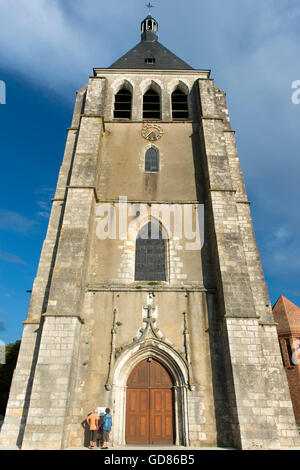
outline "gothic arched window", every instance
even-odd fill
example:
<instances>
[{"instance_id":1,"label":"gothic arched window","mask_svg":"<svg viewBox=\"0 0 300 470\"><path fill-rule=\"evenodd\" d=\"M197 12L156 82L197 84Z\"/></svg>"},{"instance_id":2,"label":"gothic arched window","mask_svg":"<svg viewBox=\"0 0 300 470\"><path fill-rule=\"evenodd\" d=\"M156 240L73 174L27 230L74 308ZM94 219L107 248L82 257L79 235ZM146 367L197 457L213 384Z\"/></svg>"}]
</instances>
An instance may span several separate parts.
<instances>
[{"instance_id":1,"label":"gothic arched window","mask_svg":"<svg viewBox=\"0 0 300 470\"><path fill-rule=\"evenodd\" d=\"M176 88L172 94L172 118L175 119L186 119L189 117L188 106L188 97L180 88Z\"/></svg>"},{"instance_id":2,"label":"gothic arched window","mask_svg":"<svg viewBox=\"0 0 300 470\"><path fill-rule=\"evenodd\" d=\"M158 150L157 150L153 147L152 147L148 149L145 155L145 171L148 172L157 172L159 169L159 163Z\"/></svg>"},{"instance_id":3,"label":"gothic arched window","mask_svg":"<svg viewBox=\"0 0 300 470\"><path fill-rule=\"evenodd\" d=\"M143 226L138 235L136 240L135 265L135 281L166 281L166 244L161 230L154 222L150 222Z\"/></svg>"},{"instance_id":4,"label":"gothic arched window","mask_svg":"<svg viewBox=\"0 0 300 470\"><path fill-rule=\"evenodd\" d=\"M161 119L160 100L160 95L153 89L151 88L144 94L143 99L143 119Z\"/></svg>"},{"instance_id":5,"label":"gothic arched window","mask_svg":"<svg viewBox=\"0 0 300 470\"><path fill-rule=\"evenodd\" d=\"M131 117L132 99L132 95L130 91L123 87L118 92L115 96L114 111L114 118L123 118L130 119Z\"/></svg>"}]
</instances>

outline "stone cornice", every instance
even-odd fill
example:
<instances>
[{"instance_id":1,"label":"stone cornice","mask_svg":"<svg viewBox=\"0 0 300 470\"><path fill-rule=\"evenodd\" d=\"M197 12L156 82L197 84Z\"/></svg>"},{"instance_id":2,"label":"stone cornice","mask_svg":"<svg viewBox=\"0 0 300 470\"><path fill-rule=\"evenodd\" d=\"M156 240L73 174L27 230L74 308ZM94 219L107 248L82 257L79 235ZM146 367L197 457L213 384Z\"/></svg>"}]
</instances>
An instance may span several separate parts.
<instances>
[{"instance_id":1,"label":"stone cornice","mask_svg":"<svg viewBox=\"0 0 300 470\"><path fill-rule=\"evenodd\" d=\"M125 74L144 75L177 75L184 76L182 75L196 76L197 78L208 79L210 78L211 70L191 69L186 70L168 69L122 69L97 68L93 68L94 76L91 76L90 79L102 79L106 77L103 75L120 75L124 76Z\"/></svg>"},{"instance_id":2,"label":"stone cornice","mask_svg":"<svg viewBox=\"0 0 300 470\"><path fill-rule=\"evenodd\" d=\"M223 188L209 188L209 191L212 192L231 192L235 193L238 191L235 189L231 189L227 188L229 189Z\"/></svg>"},{"instance_id":3,"label":"stone cornice","mask_svg":"<svg viewBox=\"0 0 300 470\"><path fill-rule=\"evenodd\" d=\"M208 287L200 286L181 286L176 286L164 285L166 286L158 285L144 285L141 283L133 286L127 285L103 285L89 284L85 287L87 292L105 292L109 291L114 292L139 292L143 291L150 292L179 292L184 293L195 292L216 293L216 289Z\"/></svg>"},{"instance_id":4,"label":"stone cornice","mask_svg":"<svg viewBox=\"0 0 300 470\"><path fill-rule=\"evenodd\" d=\"M84 321L81 316L72 314L68 315L69 314L61 314L47 313L47 312L45 313L41 316L45 318L49 317L66 318L77 318L80 322L80 323L84 324Z\"/></svg>"},{"instance_id":5,"label":"stone cornice","mask_svg":"<svg viewBox=\"0 0 300 470\"><path fill-rule=\"evenodd\" d=\"M170 201L171 200L161 200L157 201L153 200L129 200L109 199L105 199L99 198L99 202L101 203L120 204L142 204L153 205L157 204L178 205L182 205L187 204L192 205L205 204L208 202L204 200L203 201L191 200L177 200L179 201L174 200Z\"/></svg>"},{"instance_id":6,"label":"stone cornice","mask_svg":"<svg viewBox=\"0 0 300 470\"><path fill-rule=\"evenodd\" d=\"M223 117L219 116L201 116L199 117L203 120L218 120L223 121L224 119Z\"/></svg>"},{"instance_id":7,"label":"stone cornice","mask_svg":"<svg viewBox=\"0 0 300 470\"><path fill-rule=\"evenodd\" d=\"M70 185L66 187L69 189L89 189L94 191L94 193L95 199L98 204L99 200L96 188L95 186L91 186L77 185Z\"/></svg>"}]
</instances>

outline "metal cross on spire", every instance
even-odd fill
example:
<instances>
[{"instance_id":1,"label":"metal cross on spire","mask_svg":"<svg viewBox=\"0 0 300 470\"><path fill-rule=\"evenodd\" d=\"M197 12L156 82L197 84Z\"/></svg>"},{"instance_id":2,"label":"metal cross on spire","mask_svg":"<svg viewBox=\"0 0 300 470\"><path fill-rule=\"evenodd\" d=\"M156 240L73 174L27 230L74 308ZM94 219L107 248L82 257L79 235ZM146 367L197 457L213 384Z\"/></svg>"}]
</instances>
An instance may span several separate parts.
<instances>
[{"instance_id":1,"label":"metal cross on spire","mask_svg":"<svg viewBox=\"0 0 300 470\"><path fill-rule=\"evenodd\" d=\"M151 15L151 8L155 8L153 7L155 6L151 5L150 0L149 2L146 6L149 10L149 15Z\"/></svg>"}]
</instances>

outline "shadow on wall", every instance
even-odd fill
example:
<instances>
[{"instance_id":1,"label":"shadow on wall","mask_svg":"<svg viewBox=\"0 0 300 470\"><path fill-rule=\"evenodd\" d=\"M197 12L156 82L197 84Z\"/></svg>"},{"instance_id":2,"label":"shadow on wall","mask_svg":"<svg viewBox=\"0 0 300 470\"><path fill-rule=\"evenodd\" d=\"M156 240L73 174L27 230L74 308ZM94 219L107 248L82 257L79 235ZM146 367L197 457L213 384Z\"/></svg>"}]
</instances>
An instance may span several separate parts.
<instances>
[{"instance_id":1,"label":"shadow on wall","mask_svg":"<svg viewBox=\"0 0 300 470\"><path fill-rule=\"evenodd\" d=\"M204 245L201 252L203 271L203 280L205 288L216 289L215 293L207 293L207 298L208 318L210 338L210 349L212 374L216 424L217 428L217 444L220 446L233 447L234 443L237 439L234 435L232 410L229 404L229 392L234 390L232 382L232 374L230 365L228 361L229 354L223 322L223 318L220 316L219 312L223 311L222 304L222 295L217 288L220 285L218 255L215 248L216 244L213 219L209 207L209 185L208 171L205 163L206 159L204 141L200 121L202 115L201 104L198 109L193 110L194 116L200 116L193 125L193 132L191 136L191 140L193 151L194 166L197 196L199 202L205 202L204 237ZM191 92L198 95L192 102L200 103L199 92L195 84Z\"/></svg>"}]
</instances>

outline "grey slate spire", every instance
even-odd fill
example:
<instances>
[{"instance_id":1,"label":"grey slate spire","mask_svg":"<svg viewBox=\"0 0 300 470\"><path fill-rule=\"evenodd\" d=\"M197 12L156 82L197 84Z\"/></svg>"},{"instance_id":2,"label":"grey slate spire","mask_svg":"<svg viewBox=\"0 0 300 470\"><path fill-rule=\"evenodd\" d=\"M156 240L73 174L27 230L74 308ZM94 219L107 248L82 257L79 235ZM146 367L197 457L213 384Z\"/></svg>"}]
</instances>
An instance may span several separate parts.
<instances>
[{"instance_id":1,"label":"grey slate spire","mask_svg":"<svg viewBox=\"0 0 300 470\"><path fill-rule=\"evenodd\" d=\"M166 69L181 70L194 69L158 42L158 23L150 14L141 22L141 42L110 66L109 68L126 69Z\"/></svg>"}]
</instances>

